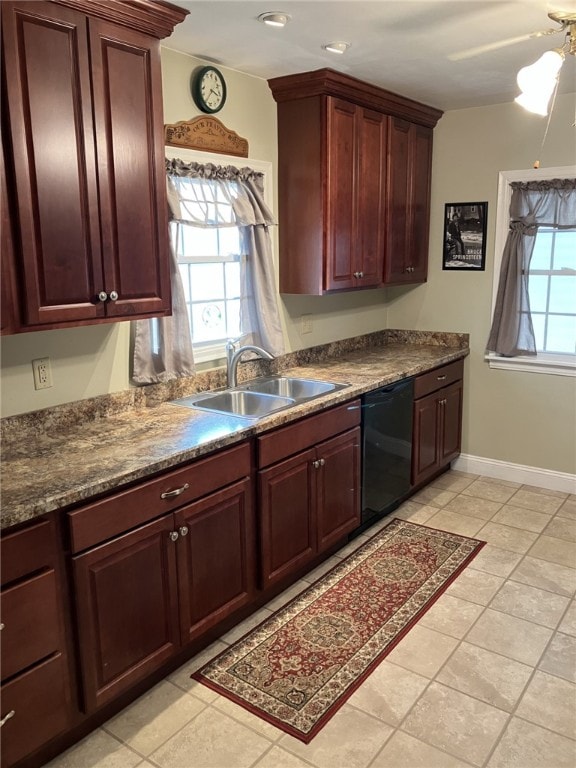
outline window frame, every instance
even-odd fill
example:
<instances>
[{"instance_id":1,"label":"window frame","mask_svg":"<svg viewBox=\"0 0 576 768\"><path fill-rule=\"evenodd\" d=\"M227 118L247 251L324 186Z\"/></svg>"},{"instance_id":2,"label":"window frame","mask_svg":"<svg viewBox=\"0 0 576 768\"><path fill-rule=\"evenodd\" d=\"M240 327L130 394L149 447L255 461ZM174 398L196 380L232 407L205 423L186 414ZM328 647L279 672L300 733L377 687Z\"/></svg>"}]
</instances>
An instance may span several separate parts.
<instances>
[{"instance_id":1,"label":"window frame","mask_svg":"<svg viewBox=\"0 0 576 768\"><path fill-rule=\"evenodd\" d=\"M179 147L164 145L165 157L169 159L180 159L186 162L195 162L203 164L224 165L232 165L238 168L249 166L254 171L263 173L265 178L264 189L264 201L274 216L274 187L273 166L271 162L249 158L204 152L183 147ZM225 343L219 343L193 342L194 359L196 363L216 363L226 358ZM276 240L273 235L271 238L272 256L275 271L277 275Z\"/></svg>"},{"instance_id":2,"label":"window frame","mask_svg":"<svg viewBox=\"0 0 576 768\"><path fill-rule=\"evenodd\" d=\"M493 284L491 308L491 318L493 318L499 282L500 270L504 248L509 231L510 207L512 192L510 184L516 181L526 181L576 177L576 165L567 166L505 171L499 172L498 183L497 208L495 234ZM563 354L539 353L536 357L523 355L511 358L503 357L489 351L485 356L490 368L513 371L543 373L551 375L576 376L576 354Z\"/></svg>"}]
</instances>

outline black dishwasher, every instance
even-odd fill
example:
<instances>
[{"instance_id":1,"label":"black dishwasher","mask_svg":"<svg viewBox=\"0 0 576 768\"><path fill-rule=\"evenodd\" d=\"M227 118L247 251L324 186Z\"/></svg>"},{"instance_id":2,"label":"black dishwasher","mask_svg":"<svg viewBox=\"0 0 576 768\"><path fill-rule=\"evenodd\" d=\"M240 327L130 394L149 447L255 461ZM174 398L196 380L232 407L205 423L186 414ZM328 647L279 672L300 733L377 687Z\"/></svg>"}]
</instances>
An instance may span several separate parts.
<instances>
[{"instance_id":1,"label":"black dishwasher","mask_svg":"<svg viewBox=\"0 0 576 768\"><path fill-rule=\"evenodd\" d=\"M411 486L412 430L413 396L413 379L406 379L366 394L362 399L362 506L361 525L353 534L359 533L377 520L392 512L408 494Z\"/></svg>"}]
</instances>

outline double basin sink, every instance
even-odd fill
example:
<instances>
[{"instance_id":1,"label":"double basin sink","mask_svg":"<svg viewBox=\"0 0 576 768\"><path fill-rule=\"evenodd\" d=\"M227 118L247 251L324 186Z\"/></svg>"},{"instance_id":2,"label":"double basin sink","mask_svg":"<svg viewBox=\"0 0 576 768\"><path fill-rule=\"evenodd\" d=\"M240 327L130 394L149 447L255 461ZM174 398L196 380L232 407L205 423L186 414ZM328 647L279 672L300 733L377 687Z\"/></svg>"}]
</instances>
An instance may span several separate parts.
<instances>
[{"instance_id":1,"label":"double basin sink","mask_svg":"<svg viewBox=\"0 0 576 768\"><path fill-rule=\"evenodd\" d=\"M172 401L172 404L252 419L262 418L272 413L293 406L347 387L349 385L310 379L278 376L272 376L256 379L239 386L220 391L197 394Z\"/></svg>"}]
</instances>

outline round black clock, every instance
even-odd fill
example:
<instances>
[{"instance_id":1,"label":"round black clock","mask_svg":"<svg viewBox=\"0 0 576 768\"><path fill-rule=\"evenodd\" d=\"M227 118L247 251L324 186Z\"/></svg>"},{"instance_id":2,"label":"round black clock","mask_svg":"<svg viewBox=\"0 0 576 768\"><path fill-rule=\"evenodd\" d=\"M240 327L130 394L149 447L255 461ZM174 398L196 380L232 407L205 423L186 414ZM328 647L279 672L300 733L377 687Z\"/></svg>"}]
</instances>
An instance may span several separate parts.
<instances>
[{"instance_id":1,"label":"round black clock","mask_svg":"<svg viewBox=\"0 0 576 768\"><path fill-rule=\"evenodd\" d=\"M192 95L196 104L202 112L211 113L215 113L221 110L225 102L227 93L225 80L221 72L213 66L207 66L202 68L193 76L192 89Z\"/></svg>"}]
</instances>

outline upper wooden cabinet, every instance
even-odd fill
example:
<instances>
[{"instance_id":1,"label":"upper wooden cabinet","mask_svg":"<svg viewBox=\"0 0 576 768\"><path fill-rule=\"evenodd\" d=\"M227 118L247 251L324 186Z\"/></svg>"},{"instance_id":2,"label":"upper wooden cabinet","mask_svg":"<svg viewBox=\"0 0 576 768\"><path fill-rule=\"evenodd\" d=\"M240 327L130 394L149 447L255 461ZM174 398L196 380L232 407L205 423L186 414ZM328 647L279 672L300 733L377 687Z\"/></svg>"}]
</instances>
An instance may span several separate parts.
<instances>
[{"instance_id":1,"label":"upper wooden cabinet","mask_svg":"<svg viewBox=\"0 0 576 768\"><path fill-rule=\"evenodd\" d=\"M385 284L397 284L423 282L427 280L430 191L432 151L432 129L397 118L390 118L388 137L388 182L386 198L386 253L384 279Z\"/></svg>"},{"instance_id":2,"label":"upper wooden cabinet","mask_svg":"<svg viewBox=\"0 0 576 768\"><path fill-rule=\"evenodd\" d=\"M428 217L432 129L442 112L333 71L326 69L271 79L269 84L278 105L280 260L280 292L319 295L335 291L377 287L389 282L414 282L426 279L426 264L421 255L427 255ZM406 146L397 147L396 121L409 126ZM402 267L396 267L395 241L402 241ZM405 274L401 281L394 276L400 269ZM416 252L421 262L416 270ZM400 224L396 218L400 207Z\"/></svg>"},{"instance_id":3,"label":"upper wooden cabinet","mask_svg":"<svg viewBox=\"0 0 576 768\"><path fill-rule=\"evenodd\" d=\"M2 30L8 129L5 133L8 179L8 203L18 222L18 256L22 330L27 330L169 314L171 310L166 199L163 160L163 130L159 42L187 12L168 4L141 0L127 4L116 2L94 4L82 0L2 2Z\"/></svg>"}]
</instances>

